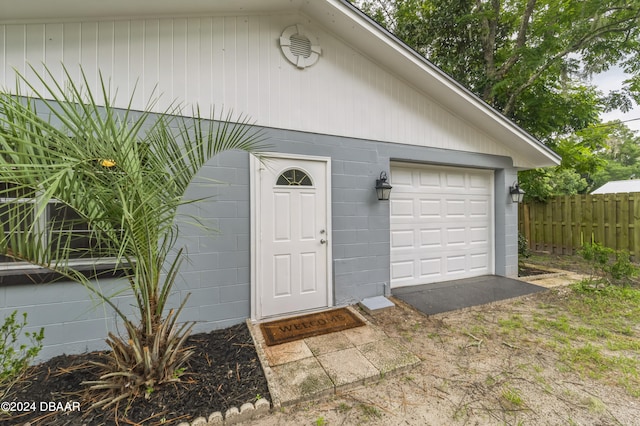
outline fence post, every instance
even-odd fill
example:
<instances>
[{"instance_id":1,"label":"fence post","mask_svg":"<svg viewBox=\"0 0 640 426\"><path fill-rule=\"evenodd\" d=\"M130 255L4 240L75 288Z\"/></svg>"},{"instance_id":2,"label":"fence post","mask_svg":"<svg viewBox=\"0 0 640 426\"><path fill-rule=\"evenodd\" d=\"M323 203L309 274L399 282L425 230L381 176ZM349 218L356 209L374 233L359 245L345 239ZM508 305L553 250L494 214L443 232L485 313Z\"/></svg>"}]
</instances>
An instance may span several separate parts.
<instances>
[{"instance_id":1,"label":"fence post","mask_svg":"<svg viewBox=\"0 0 640 426\"><path fill-rule=\"evenodd\" d=\"M531 226L529 212L530 208L528 203L524 204L523 205L523 217L524 235L528 243L529 250L533 248L533 244L531 240Z\"/></svg>"},{"instance_id":2,"label":"fence post","mask_svg":"<svg viewBox=\"0 0 640 426\"><path fill-rule=\"evenodd\" d=\"M634 220L633 221L630 226L631 230L631 234L633 235L633 239L631 251L631 255L634 256L636 261L640 261L640 192L637 192L630 195L633 197L633 203L631 208L631 212L629 212L629 218Z\"/></svg>"},{"instance_id":3,"label":"fence post","mask_svg":"<svg viewBox=\"0 0 640 426\"><path fill-rule=\"evenodd\" d=\"M582 210L583 204L585 197L581 195L576 195L578 196L571 197L572 202L571 207L571 215L572 225L571 229L573 234L572 239L571 251L570 254L574 254L575 250L582 245L583 232L582 227Z\"/></svg>"},{"instance_id":4,"label":"fence post","mask_svg":"<svg viewBox=\"0 0 640 426\"><path fill-rule=\"evenodd\" d=\"M629 193L622 193L617 195L619 204L618 206L618 214L616 220L616 241L617 249L620 250L631 251L631 246L629 236L629 227L630 223L629 216Z\"/></svg>"},{"instance_id":5,"label":"fence post","mask_svg":"<svg viewBox=\"0 0 640 426\"><path fill-rule=\"evenodd\" d=\"M573 246L573 237L571 217L571 196L563 196L562 199L562 251L561 253L564 254L571 253Z\"/></svg>"}]
</instances>

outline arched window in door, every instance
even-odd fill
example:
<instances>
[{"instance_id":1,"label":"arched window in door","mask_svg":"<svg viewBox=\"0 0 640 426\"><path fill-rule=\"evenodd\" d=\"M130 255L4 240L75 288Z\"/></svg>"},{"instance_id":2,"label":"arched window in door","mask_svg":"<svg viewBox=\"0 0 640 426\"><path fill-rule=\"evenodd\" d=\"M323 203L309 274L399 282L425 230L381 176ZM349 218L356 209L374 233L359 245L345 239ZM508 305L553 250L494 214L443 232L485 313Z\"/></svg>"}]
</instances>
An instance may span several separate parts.
<instances>
[{"instance_id":1,"label":"arched window in door","mask_svg":"<svg viewBox=\"0 0 640 426\"><path fill-rule=\"evenodd\" d=\"M279 176L277 180L276 185L287 186L312 186L313 184L311 179L309 175L303 171L299 169L290 169L285 171Z\"/></svg>"}]
</instances>

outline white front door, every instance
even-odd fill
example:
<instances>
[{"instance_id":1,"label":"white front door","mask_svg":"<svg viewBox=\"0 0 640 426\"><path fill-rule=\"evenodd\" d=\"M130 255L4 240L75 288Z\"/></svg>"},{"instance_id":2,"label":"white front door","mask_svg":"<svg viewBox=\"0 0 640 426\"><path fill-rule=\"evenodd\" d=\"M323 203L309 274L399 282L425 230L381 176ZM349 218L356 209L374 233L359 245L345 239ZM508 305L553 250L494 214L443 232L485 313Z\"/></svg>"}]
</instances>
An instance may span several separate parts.
<instances>
[{"instance_id":1,"label":"white front door","mask_svg":"<svg viewBox=\"0 0 640 426\"><path fill-rule=\"evenodd\" d=\"M262 318L322 308L330 306L329 274L330 264L329 194L328 190L329 160L266 157L258 167L256 222L257 240L256 273L257 277L256 287L258 308L257 317Z\"/></svg>"}]
</instances>

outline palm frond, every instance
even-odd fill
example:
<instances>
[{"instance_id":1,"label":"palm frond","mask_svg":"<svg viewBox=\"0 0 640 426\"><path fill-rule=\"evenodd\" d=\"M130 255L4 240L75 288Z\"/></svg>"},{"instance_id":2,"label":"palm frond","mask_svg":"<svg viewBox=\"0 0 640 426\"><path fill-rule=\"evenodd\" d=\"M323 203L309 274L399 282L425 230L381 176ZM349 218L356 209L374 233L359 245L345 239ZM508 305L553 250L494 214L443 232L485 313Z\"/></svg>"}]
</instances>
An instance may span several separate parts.
<instances>
[{"instance_id":1,"label":"palm frond","mask_svg":"<svg viewBox=\"0 0 640 426\"><path fill-rule=\"evenodd\" d=\"M133 111L133 94L123 108L119 108L106 80L99 74L99 93L91 93L89 80L82 70L78 83L65 68L60 82L47 68L42 74L32 67L35 82L18 76L31 93L29 97L0 92L0 222L0 254L47 268L82 284L115 310L125 326L127 336L108 335L107 342L112 349L112 359L100 381L90 383L95 389L121 392L98 402L96 406L110 406L138 391L124 391L129 387L175 380L175 372L190 357L191 351L183 347L194 323L177 324L177 319L185 304L185 298L176 311L165 312L168 298L179 272L182 249L177 250L175 261L167 262L179 237L175 216L181 206L202 200L185 199L185 193L205 164L215 155L227 150L259 151L266 148L261 133L243 116L235 118L229 113L204 119L196 106L188 117L174 104L161 113L148 112L157 104L150 99L147 111ZM80 251L71 242L84 237L96 244L91 255L113 260L115 267L122 267L137 307L138 326L71 261ZM52 203L75 212L77 217L50 220Z\"/></svg>"}]
</instances>

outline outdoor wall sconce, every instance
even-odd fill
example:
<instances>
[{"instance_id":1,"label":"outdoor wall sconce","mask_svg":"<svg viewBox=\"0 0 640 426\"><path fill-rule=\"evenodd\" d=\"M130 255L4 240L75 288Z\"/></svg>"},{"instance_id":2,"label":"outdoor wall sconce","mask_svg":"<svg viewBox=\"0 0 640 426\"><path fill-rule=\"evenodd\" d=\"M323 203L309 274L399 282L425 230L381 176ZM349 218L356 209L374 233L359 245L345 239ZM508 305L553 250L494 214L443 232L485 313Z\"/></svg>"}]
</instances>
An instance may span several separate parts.
<instances>
[{"instance_id":1,"label":"outdoor wall sconce","mask_svg":"<svg viewBox=\"0 0 640 426\"><path fill-rule=\"evenodd\" d=\"M512 184L514 185L510 187L510 191L511 199L513 203L522 203L524 197L525 191L524 191L520 188L518 182L517 184L517 181Z\"/></svg>"},{"instance_id":2,"label":"outdoor wall sconce","mask_svg":"<svg viewBox=\"0 0 640 426\"><path fill-rule=\"evenodd\" d=\"M381 171L379 179L376 180L376 184L375 188L377 193L378 200L389 200L392 187L387 181L388 177L385 171Z\"/></svg>"}]
</instances>

